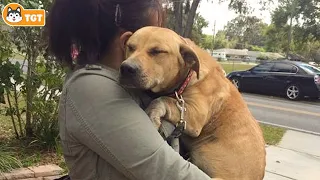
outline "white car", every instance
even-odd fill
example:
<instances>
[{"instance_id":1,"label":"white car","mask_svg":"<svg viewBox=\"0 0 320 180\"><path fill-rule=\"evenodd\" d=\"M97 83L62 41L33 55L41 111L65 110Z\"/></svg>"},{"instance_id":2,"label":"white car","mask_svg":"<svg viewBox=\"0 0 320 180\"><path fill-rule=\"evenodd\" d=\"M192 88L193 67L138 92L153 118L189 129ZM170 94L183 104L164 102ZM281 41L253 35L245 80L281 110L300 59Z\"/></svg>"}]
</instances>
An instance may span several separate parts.
<instances>
[{"instance_id":1,"label":"white car","mask_svg":"<svg viewBox=\"0 0 320 180\"><path fill-rule=\"evenodd\" d=\"M222 69L223 72L226 77L227 75L224 69Z\"/></svg>"},{"instance_id":2,"label":"white car","mask_svg":"<svg viewBox=\"0 0 320 180\"><path fill-rule=\"evenodd\" d=\"M307 64L314 66L318 65L317 64L316 62L310 62Z\"/></svg>"}]
</instances>

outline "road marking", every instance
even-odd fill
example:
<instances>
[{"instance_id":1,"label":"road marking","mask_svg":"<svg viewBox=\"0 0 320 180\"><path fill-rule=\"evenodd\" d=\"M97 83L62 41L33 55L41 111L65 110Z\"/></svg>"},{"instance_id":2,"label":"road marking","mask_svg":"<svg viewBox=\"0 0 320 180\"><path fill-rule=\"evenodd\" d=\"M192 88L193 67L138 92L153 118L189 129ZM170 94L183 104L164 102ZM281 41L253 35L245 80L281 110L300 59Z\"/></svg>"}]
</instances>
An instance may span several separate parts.
<instances>
[{"instance_id":1,"label":"road marking","mask_svg":"<svg viewBox=\"0 0 320 180\"><path fill-rule=\"evenodd\" d=\"M245 102L249 105L260 107L261 107L277 110L291 112L300 114L304 114L314 116L320 117L320 113L318 113L306 111L294 109L292 109L280 107L269 105L262 104L251 102Z\"/></svg>"},{"instance_id":2,"label":"road marking","mask_svg":"<svg viewBox=\"0 0 320 180\"><path fill-rule=\"evenodd\" d=\"M283 125L276 124L263 121L256 120L259 122L259 123L272 126L278 127L286 129L300 132L304 133L309 134L320 136L320 133L311 131L303 130L304 129L295 128Z\"/></svg>"}]
</instances>

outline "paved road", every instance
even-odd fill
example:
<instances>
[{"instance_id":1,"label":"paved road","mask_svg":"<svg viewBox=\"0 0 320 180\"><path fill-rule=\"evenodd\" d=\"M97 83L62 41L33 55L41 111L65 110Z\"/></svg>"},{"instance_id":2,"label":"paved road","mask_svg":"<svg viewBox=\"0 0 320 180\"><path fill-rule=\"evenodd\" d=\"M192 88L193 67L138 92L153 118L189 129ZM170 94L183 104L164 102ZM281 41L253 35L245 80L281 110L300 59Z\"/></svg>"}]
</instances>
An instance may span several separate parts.
<instances>
[{"instance_id":1,"label":"paved road","mask_svg":"<svg viewBox=\"0 0 320 180\"><path fill-rule=\"evenodd\" d=\"M251 94L243 93L243 97L247 103L249 108L254 116L258 121L281 125L313 132L320 133L320 100L316 102L310 102L306 101L296 102L287 100L283 98L273 97Z\"/></svg>"}]
</instances>

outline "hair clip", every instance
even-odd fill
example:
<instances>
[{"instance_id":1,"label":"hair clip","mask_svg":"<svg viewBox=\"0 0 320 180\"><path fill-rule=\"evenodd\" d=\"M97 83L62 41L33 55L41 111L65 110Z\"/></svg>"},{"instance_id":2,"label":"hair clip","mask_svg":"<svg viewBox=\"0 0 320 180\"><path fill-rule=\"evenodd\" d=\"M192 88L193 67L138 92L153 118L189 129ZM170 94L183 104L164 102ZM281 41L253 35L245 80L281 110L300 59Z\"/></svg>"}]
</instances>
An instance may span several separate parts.
<instances>
[{"instance_id":1,"label":"hair clip","mask_svg":"<svg viewBox=\"0 0 320 180\"><path fill-rule=\"evenodd\" d=\"M122 13L121 12L121 8L119 4L116 5L115 18L115 22L116 26L120 26L121 22L121 17Z\"/></svg>"},{"instance_id":2,"label":"hair clip","mask_svg":"<svg viewBox=\"0 0 320 180\"><path fill-rule=\"evenodd\" d=\"M74 43L73 45L72 43L71 50L71 57L74 62L77 58L79 54L79 50Z\"/></svg>"}]
</instances>

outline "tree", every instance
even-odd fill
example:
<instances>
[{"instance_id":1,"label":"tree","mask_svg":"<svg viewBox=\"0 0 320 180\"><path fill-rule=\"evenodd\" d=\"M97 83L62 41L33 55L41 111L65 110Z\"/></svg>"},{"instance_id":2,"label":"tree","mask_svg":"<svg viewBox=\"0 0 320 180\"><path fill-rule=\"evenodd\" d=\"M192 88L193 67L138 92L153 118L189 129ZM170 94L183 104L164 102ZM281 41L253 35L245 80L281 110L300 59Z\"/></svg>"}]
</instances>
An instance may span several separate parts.
<instances>
[{"instance_id":1,"label":"tree","mask_svg":"<svg viewBox=\"0 0 320 180\"><path fill-rule=\"evenodd\" d=\"M300 14L298 10L298 6L297 6L300 0L287 1L285 0L280 0L279 3L280 3L279 7L275 10L273 17L273 20L277 28L278 27L286 26L288 21L289 21L287 37L288 37L287 42L286 52L287 56L288 57L291 50L292 35L293 23L293 19L296 19L297 22Z\"/></svg>"},{"instance_id":2,"label":"tree","mask_svg":"<svg viewBox=\"0 0 320 180\"><path fill-rule=\"evenodd\" d=\"M313 39L320 40L320 30L319 32L320 26L320 11L319 0L299 0L298 3L298 7L300 7L298 11L302 16L303 23L302 24L300 27L304 29L303 37L308 38L310 34L311 35Z\"/></svg>"},{"instance_id":3,"label":"tree","mask_svg":"<svg viewBox=\"0 0 320 180\"><path fill-rule=\"evenodd\" d=\"M287 37L288 27L278 27L273 24L271 24L267 29L265 35L265 39L266 39L264 48L265 46L266 51L271 52L285 52L287 47Z\"/></svg>"},{"instance_id":4,"label":"tree","mask_svg":"<svg viewBox=\"0 0 320 180\"><path fill-rule=\"evenodd\" d=\"M204 49L211 49L209 50L213 49L213 35L203 35L202 41L200 43L200 47Z\"/></svg>"},{"instance_id":5,"label":"tree","mask_svg":"<svg viewBox=\"0 0 320 180\"><path fill-rule=\"evenodd\" d=\"M195 23L192 28L192 33L191 38L196 44L200 44L204 41L205 37L202 31L203 28L208 27L208 22L199 14L197 14L195 18Z\"/></svg>"},{"instance_id":6,"label":"tree","mask_svg":"<svg viewBox=\"0 0 320 180\"><path fill-rule=\"evenodd\" d=\"M319 56L320 50L320 41L318 40L313 39L311 36L307 39L303 37L304 36L300 33L301 29L295 29L294 32L293 36L294 38L294 42L292 47L292 51L305 57L307 61L309 61L320 62Z\"/></svg>"},{"instance_id":7,"label":"tree","mask_svg":"<svg viewBox=\"0 0 320 180\"><path fill-rule=\"evenodd\" d=\"M166 0L165 2L168 14L168 20L171 23L167 26L172 29L182 36L190 38L192 35L192 28L196 17L196 13L199 5L201 2L201 0L188 0L178 0L180 1L172 0ZM237 13L241 14L245 14L249 13L251 9L249 4L248 4L246 0L219 0L218 3L225 2L229 2L229 8L236 11ZM260 4L262 4L266 5L267 3L273 1L271 0L259 0ZM209 1L213 2L213 0Z\"/></svg>"},{"instance_id":8,"label":"tree","mask_svg":"<svg viewBox=\"0 0 320 180\"><path fill-rule=\"evenodd\" d=\"M226 36L230 39L235 40L238 42L238 48L247 48L251 45L258 46L262 46L264 45L265 37L264 35L267 27L267 24L263 23L261 19L260 19L255 16L248 16L240 15L228 22L226 26L225 27Z\"/></svg>"},{"instance_id":9,"label":"tree","mask_svg":"<svg viewBox=\"0 0 320 180\"><path fill-rule=\"evenodd\" d=\"M313 58L314 62L317 62L315 63L320 64L320 48L317 50L316 50L313 52L312 53Z\"/></svg>"},{"instance_id":10,"label":"tree","mask_svg":"<svg viewBox=\"0 0 320 180\"><path fill-rule=\"evenodd\" d=\"M200 0L193 0L187 20L184 33L183 32L184 37L190 37L192 32L192 29L196 14L196 12L200 2Z\"/></svg>"},{"instance_id":11,"label":"tree","mask_svg":"<svg viewBox=\"0 0 320 180\"><path fill-rule=\"evenodd\" d=\"M310 39L320 40L320 31L319 33L320 25L320 8L318 4L318 0L294 0L290 1L284 0L279 0L279 7L275 11L272 16L273 22L276 26L278 28L286 26L288 27L287 36L287 45L286 49L287 57L291 50L293 45L292 42L293 38L292 36L295 29L299 29L304 40ZM295 25L293 24L295 20Z\"/></svg>"},{"instance_id":12,"label":"tree","mask_svg":"<svg viewBox=\"0 0 320 180\"><path fill-rule=\"evenodd\" d=\"M20 53L25 54L25 59L28 63L28 67L26 79L26 103L27 101L26 110L26 121L25 130L28 137L33 137L32 119L32 115L33 101L39 82L41 84L38 79L35 79L36 66L36 62L38 58L46 48L45 45L42 28L38 27L17 27L13 29L12 35L14 43ZM24 8L33 9L37 9L44 6L42 2L34 0L35 1L21 1L20 3ZM45 2L47 6L46 8L50 5L50 1Z\"/></svg>"},{"instance_id":13,"label":"tree","mask_svg":"<svg viewBox=\"0 0 320 180\"><path fill-rule=\"evenodd\" d=\"M227 36L225 31L218 31L215 37L215 41L213 47L213 49L228 48L235 48L237 41L237 40L232 39Z\"/></svg>"},{"instance_id":14,"label":"tree","mask_svg":"<svg viewBox=\"0 0 320 180\"><path fill-rule=\"evenodd\" d=\"M213 36L211 35L203 35L202 41L200 42L200 46L205 49L213 49L230 48L234 48L236 45L237 41L233 40L230 40L230 42L226 36L226 32L224 31L218 31L215 37L215 41L213 43Z\"/></svg>"}]
</instances>

